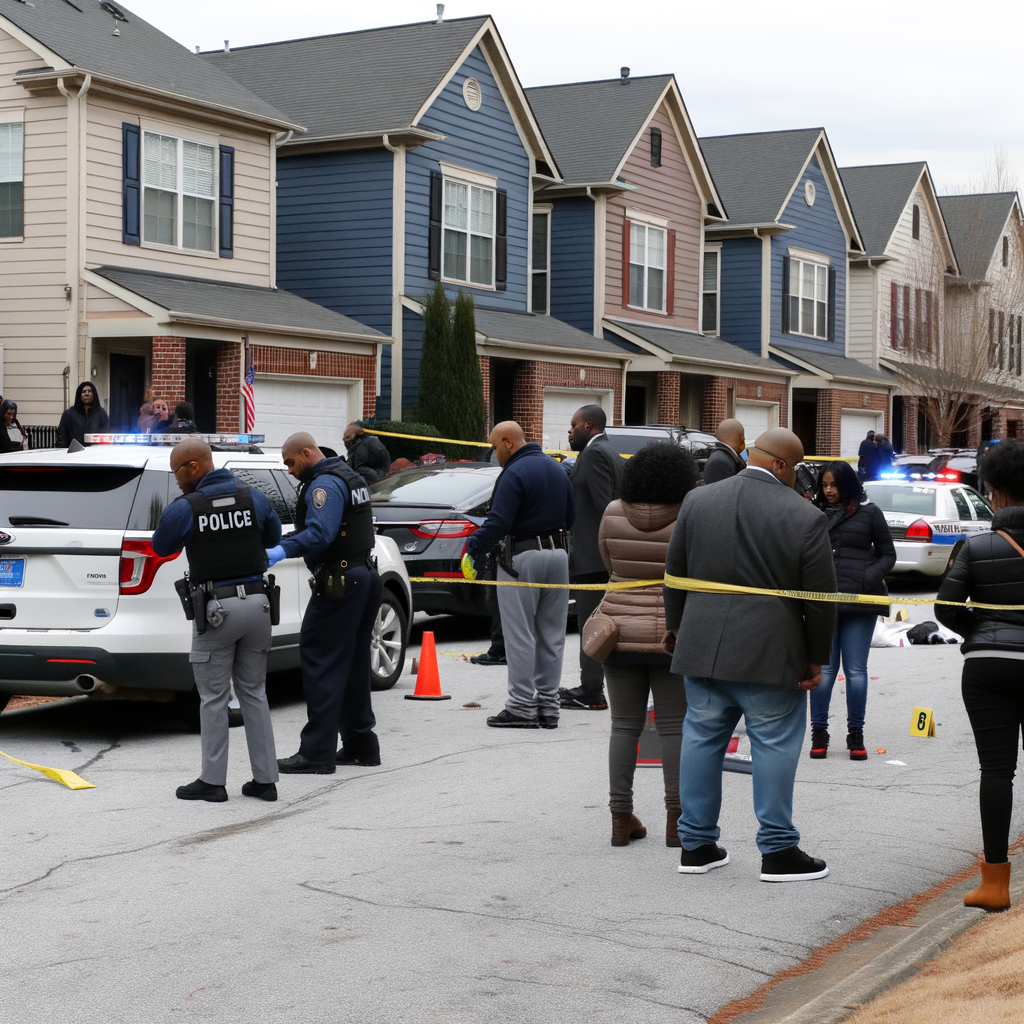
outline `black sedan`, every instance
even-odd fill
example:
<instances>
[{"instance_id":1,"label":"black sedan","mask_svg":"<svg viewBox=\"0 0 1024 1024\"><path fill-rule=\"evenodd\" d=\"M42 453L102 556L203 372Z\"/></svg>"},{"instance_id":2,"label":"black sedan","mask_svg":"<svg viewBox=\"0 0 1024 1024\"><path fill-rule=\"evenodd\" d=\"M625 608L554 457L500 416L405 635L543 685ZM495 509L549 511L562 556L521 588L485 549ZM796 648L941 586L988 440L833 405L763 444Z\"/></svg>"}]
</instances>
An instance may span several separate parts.
<instances>
[{"instance_id":1,"label":"black sedan","mask_svg":"<svg viewBox=\"0 0 1024 1024\"><path fill-rule=\"evenodd\" d=\"M424 612L482 616L490 614L489 603L479 588L451 582L462 577L460 564L468 538L487 514L500 466L483 463L455 463L431 467L415 467L393 473L371 486L374 520L377 532L394 540L403 558L410 577L429 577L430 583L412 583L414 610Z\"/></svg>"}]
</instances>

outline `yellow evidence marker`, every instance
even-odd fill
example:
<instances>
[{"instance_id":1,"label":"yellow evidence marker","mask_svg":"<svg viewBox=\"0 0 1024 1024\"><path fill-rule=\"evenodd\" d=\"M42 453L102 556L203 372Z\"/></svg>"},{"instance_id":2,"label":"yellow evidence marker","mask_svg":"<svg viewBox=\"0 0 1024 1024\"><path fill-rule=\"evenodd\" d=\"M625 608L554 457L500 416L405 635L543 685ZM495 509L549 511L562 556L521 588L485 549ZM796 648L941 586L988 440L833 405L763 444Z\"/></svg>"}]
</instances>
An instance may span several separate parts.
<instances>
[{"instance_id":1,"label":"yellow evidence marker","mask_svg":"<svg viewBox=\"0 0 1024 1024\"><path fill-rule=\"evenodd\" d=\"M59 782L73 790L96 788L94 784L89 783L74 772L69 770L57 769L35 764L12 757L0 751L0 755L16 763L40 772L55 781Z\"/></svg>"},{"instance_id":2,"label":"yellow evidence marker","mask_svg":"<svg viewBox=\"0 0 1024 1024\"><path fill-rule=\"evenodd\" d=\"M909 735L913 737L935 737L936 731L933 710L929 708L918 707L914 706L913 715Z\"/></svg>"}]
</instances>

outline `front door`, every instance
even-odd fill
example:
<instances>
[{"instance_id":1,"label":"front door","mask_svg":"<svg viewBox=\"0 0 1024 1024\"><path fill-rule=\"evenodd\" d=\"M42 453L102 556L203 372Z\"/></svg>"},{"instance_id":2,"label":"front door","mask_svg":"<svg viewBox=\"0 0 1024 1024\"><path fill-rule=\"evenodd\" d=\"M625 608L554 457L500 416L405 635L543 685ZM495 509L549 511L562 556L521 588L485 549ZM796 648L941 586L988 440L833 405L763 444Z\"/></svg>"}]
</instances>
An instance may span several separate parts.
<instances>
[{"instance_id":1,"label":"front door","mask_svg":"<svg viewBox=\"0 0 1024 1024\"><path fill-rule=\"evenodd\" d=\"M217 428L217 358L218 346L217 342L193 341L189 340L186 345L186 398L194 407L196 424L200 432L215 432Z\"/></svg>"},{"instance_id":2,"label":"front door","mask_svg":"<svg viewBox=\"0 0 1024 1024\"><path fill-rule=\"evenodd\" d=\"M145 389L145 357L141 355L131 355L111 352L109 359L110 391L108 406L108 413L111 430L118 432L135 432Z\"/></svg>"}]
</instances>

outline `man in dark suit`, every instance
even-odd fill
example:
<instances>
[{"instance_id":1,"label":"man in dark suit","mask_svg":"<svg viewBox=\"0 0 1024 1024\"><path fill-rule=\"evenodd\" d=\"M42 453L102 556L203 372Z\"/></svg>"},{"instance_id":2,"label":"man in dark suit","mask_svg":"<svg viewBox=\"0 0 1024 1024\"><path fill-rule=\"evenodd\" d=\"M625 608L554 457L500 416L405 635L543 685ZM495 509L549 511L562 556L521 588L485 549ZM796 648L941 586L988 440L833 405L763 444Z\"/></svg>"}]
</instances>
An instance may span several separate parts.
<instances>
[{"instance_id":1,"label":"man in dark suit","mask_svg":"<svg viewBox=\"0 0 1024 1024\"><path fill-rule=\"evenodd\" d=\"M717 444L705 464L702 476L705 485L718 482L736 475L745 468L741 455L746 446L744 427L739 420L730 418L722 421L717 427L715 435Z\"/></svg>"},{"instance_id":2,"label":"man in dark suit","mask_svg":"<svg viewBox=\"0 0 1024 1024\"><path fill-rule=\"evenodd\" d=\"M862 482L873 478L870 474L873 468L871 464L877 451L874 441L875 431L869 430L859 446L858 457L857 473Z\"/></svg>"},{"instance_id":3,"label":"man in dark suit","mask_svg":"<svg viewBox=\"0 0 1024 1024\"><path fill-rule=\"evenodd\" d=\"M674 650L672 672L684 675L688 705L681 754L680 873L704 873L729 862L727 851L717 845L723 756L739 718L744 715L752 752L754 809L760 825L756 840L762 855L761 881L794 881L825 877L828 866L798 849L799 833L792 821L793 784L805 730L807 691L820 684L821 666L829 659L835 623L835 604L770 596L706 594L665 587L666 647ZM835 593L836 580L825 515L794 491L797 464L803 457L802 443L794 433L777 427L762 434L749 450L748 469L729 480L691 491L683 504L668 552L665 574L750 587Z\"/></svg>"},{"instance_id":4,"label":"man in dark suit","mask_svg":"<svg viewBox=\"0 0 1024 1024\"><path fill-rule=\"evenodd\" d=\"M568 433L570 448L579 453L571 477L576 507L576 518L572 533L570 553L570 583L606 583L609 578L598 548L599 527L606 506L618 497L624 462L614 450L605 433L606 415L600 406L588 404L574 413ZM560 701L563 708L604 710L608 707L603 687L604 679L603 665L585 655L580 647L580 686L560 689ZM597 590L576 590L571 593L575 599L580 636L585 622L596 609L605 593Z\"/></svg>"}]
</instances>

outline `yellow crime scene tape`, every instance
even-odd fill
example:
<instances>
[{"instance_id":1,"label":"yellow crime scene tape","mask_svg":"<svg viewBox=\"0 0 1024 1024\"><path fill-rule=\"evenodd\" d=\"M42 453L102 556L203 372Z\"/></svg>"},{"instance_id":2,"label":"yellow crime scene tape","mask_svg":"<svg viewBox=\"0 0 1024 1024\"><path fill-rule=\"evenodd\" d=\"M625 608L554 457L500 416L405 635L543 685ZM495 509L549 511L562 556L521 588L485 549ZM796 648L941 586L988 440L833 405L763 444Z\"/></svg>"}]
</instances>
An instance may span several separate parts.
<instances>
[{"instance_id":1,"label":"yellow crime scene tape","mask_svg":"<svg viewBox=\"0 0 1024 1024\"><path fill-rule=\"evenodd\" d=\"M37 771L73 790L96 788L94 784L88 782L72 771L53 768L36 764L15 758L0 751L1 756L11 761Z\"/></svg>"},{"instance_id":2,"label":"yellow crime scene tape","mask_svg":"<svg viewBox=\"0 0 1024 1024\"><path fill-rule=\"evenodd\" d=\"M445 438L380 431L372 428L365 428L367 433L388 437L393 437L412 440L419 440L443 444L452 444L462 446L470 446L490 449L494 447L488 442L469 441ZM558 449L541 449L548 455L568 455L566 451ZM628 455L623 455L622 458L628 458Z\"/></svg>"}]
</instances>

